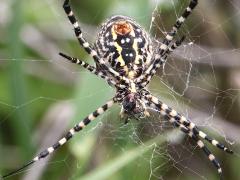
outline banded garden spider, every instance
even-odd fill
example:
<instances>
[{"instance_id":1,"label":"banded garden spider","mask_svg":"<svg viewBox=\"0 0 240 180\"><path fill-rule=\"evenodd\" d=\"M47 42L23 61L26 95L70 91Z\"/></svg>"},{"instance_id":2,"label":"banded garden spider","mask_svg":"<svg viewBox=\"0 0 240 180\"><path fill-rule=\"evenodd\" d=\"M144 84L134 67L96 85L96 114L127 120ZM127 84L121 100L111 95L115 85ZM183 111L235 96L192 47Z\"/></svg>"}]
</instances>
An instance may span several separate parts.
<instances>
[{"instance_id":1,"label":"banded garden spider","mask_svg":"<svg viewBox=\"0 0 240 180\"><path fill-rule=\"evenodd\" d=\"M111 107L115 103L120 104L122 108L121 113L122 116L149 116L147 109L149 107L155 109L171 123L191 138L204 153L217 169L218 172L221 176L222 172L220 164L201 139L205 140L214 146L228 153L234 153L224 145L220 143L206 134L187 118L162 102L150 93L146 88L151 79L155 74L158 68L165 63L169 54L179 46L180 46L184 39L184 37L174 42L173 40L178 30L191 13L193 9L197 6L199 0L191 0L188 6L183 13L177 20L171 30L165 37L162 43L154 50L149 36L136 22L129 18L124 16L113 16L103 24L100 30L95 46L91 46L83 36L81 29L73 13L69 4L69 0L65 0L63 7L70 21L74 28L75 34L80 44L84 49L95 61L96 67L92 66L81 60L62 53L60 55L73 63L78 64L97 76L105 80L108 84L116 89L116 94L112 99L89 115L79 123L69 130L65 136L53 145L43 151L22 167L2 177L3 178L11 176L52 153L73 137L75 133L80 131L92 121Z\"/></svg>"}]
</instances>

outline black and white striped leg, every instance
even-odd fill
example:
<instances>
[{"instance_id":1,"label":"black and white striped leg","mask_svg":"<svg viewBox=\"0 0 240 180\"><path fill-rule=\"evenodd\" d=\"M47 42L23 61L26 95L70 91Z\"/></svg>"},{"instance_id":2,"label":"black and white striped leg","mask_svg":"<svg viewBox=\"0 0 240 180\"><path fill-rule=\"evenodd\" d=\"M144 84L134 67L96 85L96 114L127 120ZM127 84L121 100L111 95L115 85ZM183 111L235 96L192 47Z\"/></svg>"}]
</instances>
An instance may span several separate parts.
<instances>
[{"instance_id":1,"label":"black and white striped leg","mask_svg":"<svg viewBox=\"0 0 240 180\"><path fill-rule=\"evenodd\" d=\"M227 148L227 147L216 140L212 138L207 135L202 131L192 122L184 116L179 113L159 100L148 92L146 92L145 96L147 100L153 103L158 108L161 113L166 115L173 119L174 119L179 123L183 125L187 128L192 131L193 134L197 136L206 140L214 146L228 153L233 154L233 151Z\"/></svg>"},{"instance_id":2,"label":"black and white striped leg","mask_svg":"<svg viewBox=\"0 0 240 180\"><path fill-rule=\"evenodd\" d=\"M182 42L185 40L185 36L183 36L178 40L177 40L170 46L165 47L165 46L163 43L160 47L159 53L157 54L156 55L154 59L156 61L154 61L152 70L150 71L151 73L151 75L153 75L156 73L151 71L154 70L155 70L165 63L169 54L170 54L176 49L180 46L181 46Z\"/></svg>"},{"instance_id":3,"label":"black and white striped leg","mask_svg":"<svg viewBox=\"0 0 240 180\"><path fill-rule=\"evenodd\" d=\"M167 49L162 49L162 50L160 54L156 54L154 61L151 66L147 69L145 73L137 79L137 83L140 83L139 87L144 87L149 83L151 79L156 73L158 68L164 64L166 64L165 63L167 59L169 54L170 54L181 45L185 38L185 36L184 36L179 40L178 40L171 45L172 46L165 48ZM161 50L161 47L160 48Z\"/></svg>"},{"instance_id":4,"label":"black and white striped leg","mask_svg":"<svg viewBox=\"0 0 240 180\"><path fill-rule=\"evenodd\" d=\"M185 125L179 123L176 119L170 116L163 111L154 103L148 101L144 101L146 102L148 106L152 107L154 109L158 110L164 117L166 119L176 127L177 127L183 132L193 139L196 143L199 148L202 149L205 154L212 163L216 168L218 172L219 173L221 177L222 171L222 169L219 162L218 161L215 157L203 142L188 128L184 126Z\"/></svg>"},{"instance_id":5,"label":"black and white striped leg","mask_svg":"<svg viewBox=\"0 0 240 180\"><path fill-rule=\"evenodd\" d=\"M172 46L169 47L169 45L172 41L178 30L185 21L192 11L197 5L198 4L198 0L191 0L189 5L185 10L183 14L182 14L180 18L178 18L171 31L167 33L167 34L164 39L162 44L161 44L157 53L156 54L154 59L155 59L154 63L146 70L146 73L150 75L147 76L149 77L145 78L142 77L138 79L141 80L151 79L154 74L155 74L157 69L163 64L166 62L167 57L168 56L163 54L168 54L179 46L183 41L185 37L183 37L179 40L175 42ZM147 81L145 82L143 82L143 87L147 85L149 82ZM151 74L152 72L152 75L149 74Z\"/></svg>"},{"instance_id":6,"label":"black and white striped leg","mask_svg":"<svg viewBox=\"0 0 240 180\"><path fill-rule=\"evenodd\" d=\"M176 41L169 47L165 53L166 54L170 54L171 53L180 46L181 46L182 42L185 40L185 36L182 36L181 39L180 39ZM166 63L164 62L160 63L162 64Z\"/></svg>"},{"instance_id":7,"label":"black and white striped leg","mask_svg":"<svg viewBox=\"0 0 240 180\"><path fill-rule=\"evenodd\" d=\"M85 62L77 58L72 57L60 52L59 55L65 58L75 64L77 64L83 67L92 73L105 80L111 85L116 87L119 88L123 89L127 87L123 84L118 84L112 79L102 72L97 70L94 66L92 66Z\"/></svg>"},{"instance_id":8,"label":"black and white striped leg","mask_svg":"<svg viewBox=\"0 0 240 180\"><path fill-rule=\"evenodd\" d=\"M77 20L76 19L72 10L71 9L69 2L69 0L65 0L63 6L63 8L68 17L68 18L72 25L73 25L75 34L80 44L85 50L88 54L92 56L96 63L98 63L100 59L97 54L97 53L87 40L84 38L80 27Z\"/></svg>"},{"instance_id":9,"label":"black and white striped leg","mask_svg":"<svg viewBox=\"0 0 240 180\"><path fill-rule=\"evenodd\" d=\"M102 114L114 104L117 100L118 99L114 98L113 99L107 102L107 103L100 107L92 113L90 114L84 119L73 127L73 128L69 130L65 136L53 145L49 147L43 151L39 153L39 154L26 164L20 168L2 177L3 179L22 171L24 169L34 163L46 157L55 151L60 147L62 146L74 136L75 134L76 133L80 131L92 121Z\"/></svg>"},{"instance_id":10,"label":"black and white striped leg","mask_svg":"<svg viewBox=\"0 0 240 180\"><path fill-rule=\"evenodd\" d=\"M220 178L221 180L222 173L222 169L220 164L216 158L202 141L194 134L192 134L192 139L197 143L198 147L200 147L208 158L213 164L217 169L219 176L220 174Z\"/></svg>"},{"instance_id":11,"label":"black and white striped leg","mask_svg":"<svg viewBox=\"0 0 240 180\"><path fill-rule=\"evenodd\" d=\"M167 116L171 123L173 123L175 127L181 128L179 129L193 139L199 148L202 149L205 154L215 167L216 168L218 173L220 176L221 178L222 174L222 169L220 164L213 154L211 152L207 147L202 140L200 140L194 133L193 134L191 130L186 128L186 127L181 124L178 123L174 118L170 118Z\"/></svg>"},{"instance_id":12,"label":"black and white striped leg","mask_svg":"<svg viewBox=\"0 0 240 180\"><path fill-rule=\"evenodd\" d=\"M111 74L117 79L126 82L124 83L129 83L129 80L126 78L122 76L120 76L120 74L110 67L106 66L104 61L98 55L96 51L90 44L83 36L82 32L77 20L76 19L72 10L71 9L69 2L69 0L65 0L63 6L64 10L68 17L68 18L72 25L73 25L75 34L80 44L90 56L94 59L95 63L102 67L102 68L106 70Z\"/></svg>"},{"instance_id":13,"label":"black and white striped leg","mask_svg":"<svg viewBox=\"0 0 240 180\"><path fill-rule=\"evenodd\" d=\"M167 36L166 34L164 41L163 39L163 44L164 46L168 46L172 41L178 30L188 17L191 13L193 9L197 6L198 2L198 0L191 0L189 5L185 10L183 13L180 18L178 18L171 31L167 33Z\"/></svg>"},{"instance_id":14,"label":"black and white striped leg","mask_svg":"<svg viewBox=\"0 0 240 180\"><path fill-rule=\"evenodd\" d=\"M157 54L155 57L155 61L154 61L152 69L150 70L148 74L147 81L146 83L148 84L151 79L156 73L157 69L161 66L163 66L166 62L169 55L176 49L180 46L181 46L182 42L185 40L185 36L182 37L182 38L174 42L171 46L167 47L167 49L161 49L161 48L160 46L161 51L160 49L160 56Z\"/></svg>"},{"instance_id":15,"label":"black and white striped leg","mask_svg":"<svg viewBox=\"0 0 240 180\"><path fill-rule=\"evenodd\" d=\"M77 58L72 57L60 52L59 55L65 58L75 64L77 64L83 67L92 73L105 80L111 85L116 87L120 89L122 89L126 88L128 83L124 84L124 82L122 83L118 83L115 81L113 80L115 79L108 76L104 73L104 70L103 72L98 70L93 66L92 66L85 62ZM119 81L124 79L121 79L121 76L118 78L116 79Z\"/></svg>"}]
</instances>

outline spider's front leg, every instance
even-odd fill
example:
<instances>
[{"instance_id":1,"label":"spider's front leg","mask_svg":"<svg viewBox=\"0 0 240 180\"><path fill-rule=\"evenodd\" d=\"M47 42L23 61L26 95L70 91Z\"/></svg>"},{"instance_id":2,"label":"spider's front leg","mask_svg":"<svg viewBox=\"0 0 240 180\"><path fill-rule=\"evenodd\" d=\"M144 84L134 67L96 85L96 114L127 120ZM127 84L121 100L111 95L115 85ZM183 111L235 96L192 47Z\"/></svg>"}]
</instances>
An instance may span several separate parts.
<instances>
[{"instance_id":1,"label":"spider's front leg","mask_svg":"<svg viewBox=\"0 0 240 180\"><path fill-rule=\"evenodd\" d=\"M152 77L156 72L159 67L165 63L169 54L175 49L179 46L180 46L183 41L185 37L182 37L182 38L171 45L172 42L177 32L185 21L189 16L193 10L197 6L198 2L198 0L191 0L188 7L185 10L182 15L178 18L176 22L173 26L171 31L169 32L168 32L163 41L159 47L159 48L155 54L153 61L153 62L146 71L145 70L144 76L140 76L137 81L139 83L141 83L141 86L144 87L147 85Z\"/></svg>"},{"instance_id":2,"label":"spider's front leg","mask_svg":"<svg viewBox=\"0 0 240 180\"><path fill-rule=\"evenodd\" d=\"M72 10L71 9L69 2L69 0L65 0L63 6L63 8L68 17L68 18L72 25L73 25L75 34L79 42L79 43L89 55L91 55L93 59L94 59L96 63L98 63L100 58L98 57L97 53L93 47L90 44L83 36L82 31L76 18Z\"/></svg>"},{"instance_id":3,"label":"spider's front leg","mask_svg":"<svg viewBox=\"0 0 240 180\"><path fill-rule=\"evenodd\" d=\"M168 32L163 41L162 48L162 49L166 49L166 48L172 41L177 32L185 21L189 16L195 8L197 6L198 2L198 0L191 0L188 6L184 11L182 15L178 18L176 22L173 26L171 31L169 32Z\"/></svg>"},{"instance_id":4,"label":"spider's front leg","mask_svg":"<svg viewBox=\"0 0 240 180\"><path fill-rule=\"evenodd\" d=\"M129 79L125 77L120 75L119 72L116 71L110 67L106 65L104 60L98 55L96 50L94 48L83 36L82 31L76 18L72 10L71 9L69 2L69 0L65 0L63 6L63 8L68 17L69 20L72 25L73 25L75 34L79 42L79 43L84 49L94 60L97 66L98 64L100 68L103 72L105 70L111 74L115 79L119 81L123 81L128 84L129 83Z\"/></svg>"},{"instance_id":5,"label":"spider's front leg","mask_svg":"<svg viewBox=\"0 0 240 180\"><path fill-rule=\"evenodd\" d=\"M199 137L204 139L211 143L213 145L224 151L229 153L232 154L233 152L224 145L215 140L208 136L203 132L198 129L194 123L193 123L185 117L178 113L177 112L160 101L155 97L150 94L149 92L145 91L145 93L143 99L148 106L153 108L160 112L169 122L180 128L181 132L182 131L192 138L208 157L209 159L217 169L219 174L223 173L222 172L221 166L215 157L199 138Z\"/></svg>"}]
</instances>

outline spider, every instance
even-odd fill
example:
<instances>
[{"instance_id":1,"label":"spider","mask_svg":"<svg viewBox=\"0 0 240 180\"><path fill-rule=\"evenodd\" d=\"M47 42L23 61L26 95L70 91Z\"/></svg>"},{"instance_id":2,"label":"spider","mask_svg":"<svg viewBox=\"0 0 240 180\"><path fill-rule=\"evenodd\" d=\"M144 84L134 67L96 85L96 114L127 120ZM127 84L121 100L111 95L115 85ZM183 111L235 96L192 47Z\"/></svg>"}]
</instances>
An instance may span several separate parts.
<instances>
[{"instance_id":1,"label":"spider","mask_svg":"<svg viewBox=\"0 0 240 180\"><path fill-rule=\"evenodd\" d=\"M113 98L90 114L68 131L64 137L57 142L40 153L25 165L1 178L6 178L21 171L30 165L48 156L67 142L78 132L88 125L92 121L109 109L114 103L121 104L121 117L138 116L142 117L149 116L147 108L152 108L158 111L167 120L191 138L196 144L205 154L215 167L221 177L222 171L219 162L203 142L205 140L214 146L228 153L234 153L224 145L212 138L202 131L192 122L187 118L170 107L151 94L146 87L157 71L157 69L165 63L169 54L182 44L184 37L178 40L173 40L179 29L191 13L193 9L197 6L199 0L191 0L188 6L180 17L173 26L170 32L168 32L162 42L158 44L157 48L153 48L153 43L147 32L132 19L128 17L118 15L112 17L103 23L94 46L93 46L84 38L80 27L69 4L69 0L64 1L63 8L71 24L73 25L75 34L80 44L83 48L95 61L96 67L92 66L81 60L67 55L63 53L58 53L63 57L72 62L81 66L97 76L105 80L108 84L117 90Z\"/></svg>"}]
</instances>

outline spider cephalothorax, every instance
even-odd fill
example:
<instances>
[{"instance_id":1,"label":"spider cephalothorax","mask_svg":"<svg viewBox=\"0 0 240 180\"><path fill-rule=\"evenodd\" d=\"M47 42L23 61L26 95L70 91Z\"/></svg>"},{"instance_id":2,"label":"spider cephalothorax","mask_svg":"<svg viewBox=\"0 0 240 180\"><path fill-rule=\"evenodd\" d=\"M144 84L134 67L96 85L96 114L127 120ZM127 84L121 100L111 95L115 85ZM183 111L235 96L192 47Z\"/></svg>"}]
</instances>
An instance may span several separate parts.
<instances>
[{"instance_id":1,"label":"spider cephalothorax","mask_svg":"<svg viewBox=\"0 0 240 180\"><path fill-rule=\"evenodd\" d=\"M99 77L105 80L111 86L116 89L116 93L114 97L103 105L90 114L68 131L64 137L40 153L25 165L14 171L2 177L4 178L14 174L34 163L47 156L63 145L74 136L74 134L80 131L92 121L109 109L115 103L120 105L124 114L135 117L139 115L145 116L150 114L145 110L150 107L158 112L171 123L191 138L204 153L217 169L220 175L222 172L221 166L215 157L203 142L204 140L210 143L214 146L228 153L233 153L230 149L209 136L202 131L190 120L162 102L158 98L153 96L146 88L151 79L156 73L158 68L165 63L169 54L181 44L184 38L174 41L174 38L178 30L197 5L198 0L191 0L188 7L185 10L180 18L179 17L169 33L167 33L162 43L159 43L156 49L152 50L152 44L148 34L134 21L130 18L123 16L114 16L105 22L101 28L96 41L95 46L91 46L83 36L81 29L73 13L69 4L69 0L65 0L63 7L74 29L75 34L80 44L90 56L94 59L96 66L92 66L81 60L62 53L59 54L73 63L78 64Z\"/></svg>"},{"instance_id":2,"label":"spider cephalothorax","mask_svg":"<svg viewBox=\"0 0 240 180\"><path fill-rule=\"evenodd\" d=\"M122 108L123 112L131 116L132 115L137 115L142 116L146 110L145 104L141 101L140 96L141 98L140 94L136 93L130 93L126 95L123 99L122 104Z\"/></svg>"}]
</instances>

